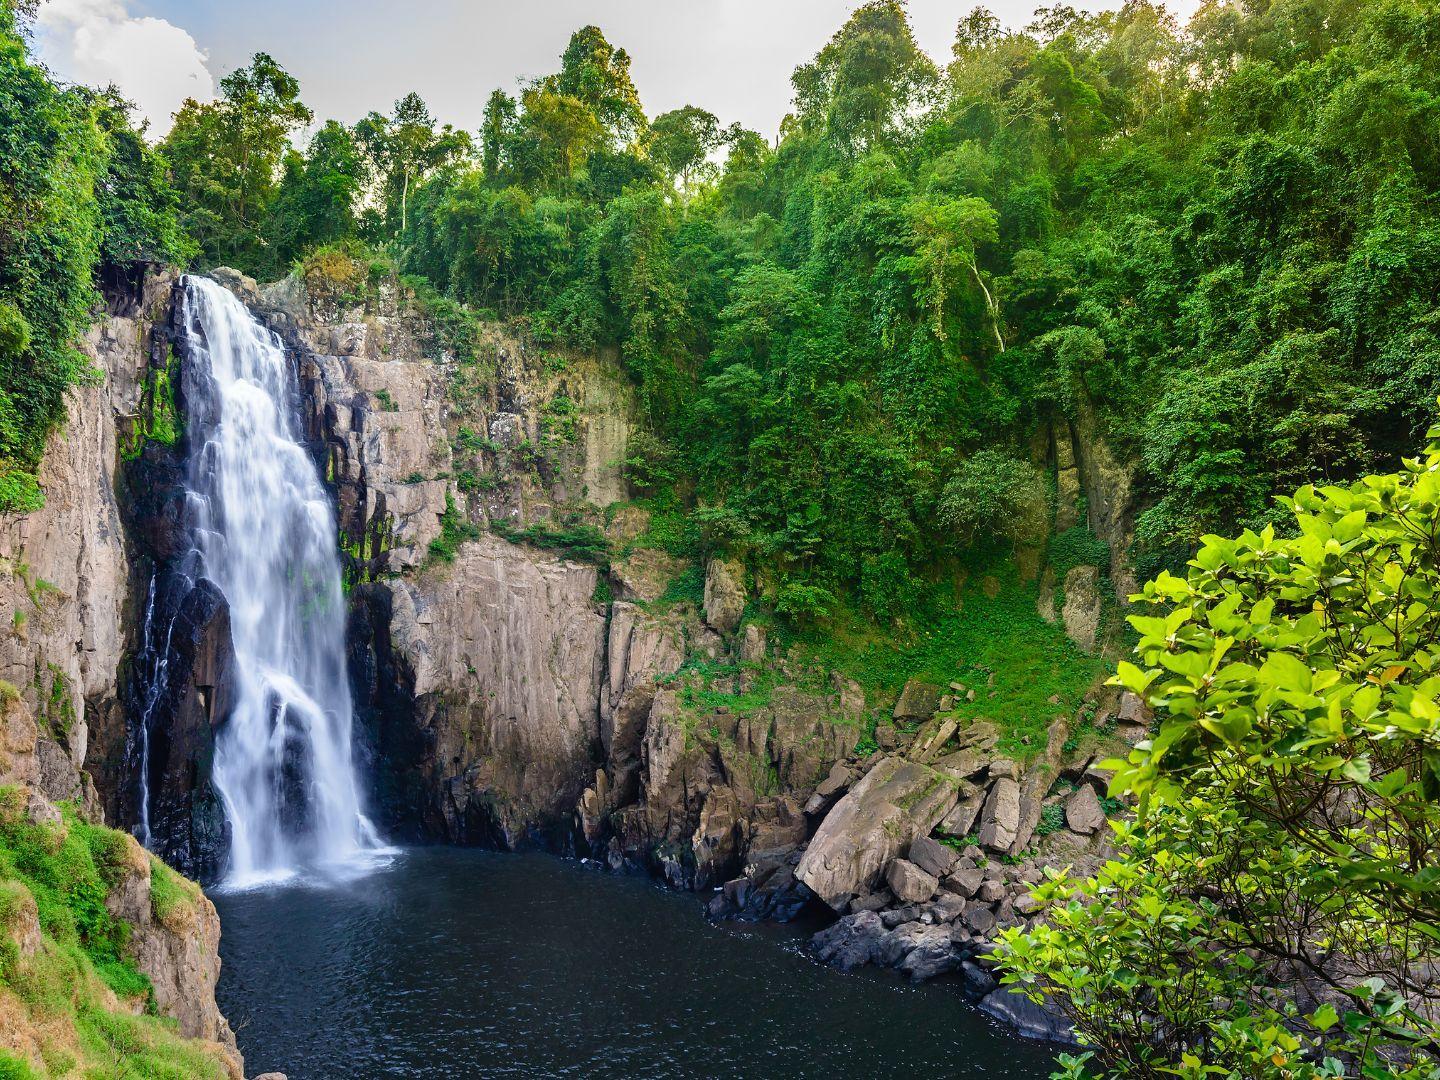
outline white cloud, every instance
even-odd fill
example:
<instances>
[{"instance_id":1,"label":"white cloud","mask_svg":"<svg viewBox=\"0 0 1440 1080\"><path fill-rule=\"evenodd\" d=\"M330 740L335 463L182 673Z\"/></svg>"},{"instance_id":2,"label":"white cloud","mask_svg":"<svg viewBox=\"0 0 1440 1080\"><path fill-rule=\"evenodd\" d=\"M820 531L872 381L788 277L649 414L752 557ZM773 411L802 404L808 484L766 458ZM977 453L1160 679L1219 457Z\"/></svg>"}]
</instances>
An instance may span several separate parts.
<instances>
[{"instance_id":1,"label":"white cloud","mask_svg":"<svg viewBox=\"0 0 1440 1080\"><path fill-rule=\"evenodd\" d=\"M204 101L214 97L214 81L206 66L207 57L187 31L161 18L131 16L122 0L48 0L39 7L35 42L40 58L59 76L70 81L104 88L112 83L137 106L140 116L150 121L152 139L163 135L171 126L171 114L189 97Z\"/></svg>"}]
</instances>

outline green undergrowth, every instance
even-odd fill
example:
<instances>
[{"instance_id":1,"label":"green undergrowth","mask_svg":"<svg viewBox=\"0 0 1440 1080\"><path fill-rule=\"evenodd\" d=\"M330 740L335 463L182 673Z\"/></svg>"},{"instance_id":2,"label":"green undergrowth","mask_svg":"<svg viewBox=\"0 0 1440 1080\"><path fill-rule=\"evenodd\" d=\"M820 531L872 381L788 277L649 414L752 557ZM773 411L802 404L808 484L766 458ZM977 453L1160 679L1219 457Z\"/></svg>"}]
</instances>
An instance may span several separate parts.
<instances>
[{"instance_id":1,"label":"green undergrowth","mask_svg":"<svg viewBox=\"0 0 1440 1080\"><path fill-rule=\"evenodd\" d=\"M648 514L648 523L645 530L622 547L620 554L624 555L638 549L658 550L679 558L698 558L702 553L700 528L693 514L688 512L674 492L666 491L649 498L639 499L628 505L645 510ZM616 503L606 509L612 516L626 505Z\"/></svg>"},{"instance_id":2,"label":"green undergrowth","mask_svg":"<svg viewBox=\"0 0 1440 1080\"><path fill-rule=\"evenodd\" d=\"M559 553L563 557L600 566L608 565L610 557L609 545L603 533L594 525L578 522L537 521L523 528L517 528L498 518L491 525L491 531L509 542L526 544Z\"/></svg>"},{"instance_id":3,"label":"green undergrowth","mask_svg":"<svg viewBox=\"0 0 1440 1080\"><path fill-rule=\"evenodd\" d=\"M446 509L441 518L442 531L440 536L432 539L428 547L428 553L431 561L452 562L461 543L478 539L480 535L480 529L465 518L457 506L452 495L447 490L446 497Z\"/></svg>"},{"instance_id":4,"label":"green undergrowth","mask_svg":"<svg viewBox=\"0 0 1440 1080\"><path fill-rule=\"evenodd\" d=\"M954 714L966 720L990 719L1001 729L1001 748L1023 757L1042 749L1048 725L1056 715L1073 715L1106 666L1103 660L1083 654L1058 626L1046 622L1037 614L1037 586L1020 580L1012 561L1003 559L973 568L960 587L944 584L930 587L904 627L882 628L853 610L840 609L826 624L788 635L777 627L781 640L788 636L801 659L837 671L859 683L871 704L892 704L908 679L920 679L945 688L954 681L975 692L974 702L959 694Z\"/></svg>"},{"instance_id":5,"label":"green undergrowth","mask_svg":"<svg viewBox=\"0 0 1440 1080\"><path fill-rule=\"evenodd\" d=\"M126 852L124 834L80 821L71 807L63 808L64 820L60 827L33 824L25 817L23 796L17 788L0 789L0 879L23 886L35 900L42 931L63 948L78 948L104 982L119 995L126 998L151 998L150 984L127 957L130 927L110 914L104 901L123 875Z\"/></svg>"}]
</instances>

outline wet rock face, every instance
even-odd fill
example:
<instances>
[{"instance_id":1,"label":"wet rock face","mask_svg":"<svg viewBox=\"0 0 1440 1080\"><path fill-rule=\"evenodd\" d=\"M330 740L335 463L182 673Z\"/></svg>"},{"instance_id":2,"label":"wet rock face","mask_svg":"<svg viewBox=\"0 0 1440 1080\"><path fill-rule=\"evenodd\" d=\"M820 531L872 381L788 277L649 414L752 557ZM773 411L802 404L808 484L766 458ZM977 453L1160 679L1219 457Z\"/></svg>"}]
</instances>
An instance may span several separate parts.
<instances>
[{"instance_id":1,"label":"wet rock face","mask_svg":"<svg viewBox=\"0 0 1440 1080\"><path fill-rule=\"evenodd\" d=\"M170 444L139 436L120 464L120 510L131 545L134 585L130 604L129 661L121 688L121 722L107 729L106 757L97 775L111 822L146 836L151 849L187 875L209 881L220 876L228 841L222 804L210 776L215 737L230 711L235 665L227 601L216 585L201 576L186 510L185 475L189 447L180 424L180 437ZM179 326L181 287L175 280L164 303L153 311L149 364L164 369L180 416L191 415L180 372L193 361Z\"/></svg>"},{"instance_id":2,"label":"wet rock face","mask_svg":"<svg viewBox=\"0 0 1440 1080\"><path fill-rule=\"evenodd\" d=\"M143 778L148 792L150 847L166 861L188 875L209 881L218 877L228 845L223 809L209 774L216 732L229 712L235 667L227 602L215 584L203 579L192 585L188 579L172 573L161 587L151 631L169 645L163 679L146 681L138 668L127 689L127 710L135 725L146 724L149 739L147 775ZM137 771L134 797L139 800L139 749L133 751Z\"/></svg>"},{"instance_id":3,"label":"wet rock face","mask_svg":"<svg viewBox=\"0 0 1440 1080\"><path fill-rule=\"evenodd\" d=\"M174 554L166 543L178 518L161 465L168 455L141 445L151 377L170 362L166 334L174 276L138 271L109 275L104 283L107 312L81 343L100 376L68 392L66 421L52 436L39 470L47 505L33 514L0 518L0 612L12 632L0 636L0 676L16 690L0 696L0 785L21 787L29 820L60 826L55 799L75 799L84 818L128 828L135 820L131 727L127 722L129 688L119 676L137 650L141 602L133 568L134 547ZM202 1040L232 1078L244 1075L233 1035L215 1005L219 926L213 907L198 891L163 921L153 910L149 857L132 840L106 904L131 926L130 954L153 985L158 1010L175 1019L181 1035ZM226 612L209 597L197 596L187 608L177 591L172 609L185 609L186 666L214 697L223 685ZM164 782L189 789L196 777L178 765L157 770ZM161 760L184 759L179 731L166 731L171 743ZM20 943L22 953L39 945L39 924ZM130 529L140 518L149 528L144 534Z\"/></svg>"}]
</instances>

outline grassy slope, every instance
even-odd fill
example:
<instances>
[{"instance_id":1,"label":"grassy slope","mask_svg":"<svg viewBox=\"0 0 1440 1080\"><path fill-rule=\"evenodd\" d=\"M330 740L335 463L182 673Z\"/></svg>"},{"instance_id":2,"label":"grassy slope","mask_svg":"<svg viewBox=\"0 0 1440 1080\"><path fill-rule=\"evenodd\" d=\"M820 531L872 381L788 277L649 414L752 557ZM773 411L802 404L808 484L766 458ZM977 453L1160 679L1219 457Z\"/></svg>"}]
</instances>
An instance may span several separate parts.
<instances>
[{"instance_id":1,"label":"grassy slope","mask_svg":"<svg viewBox=\"0 0 1440 1080\"><path fill-rule=\"evenodd\" d=\"M82 822L67 806L61 826L35 825L24 816L24 797L17 788L0 789L0 1031L38 1047L42 1058L38 1068L12 1051L0 1050L0 1078L77 1077L123 1080L182 1080L225 1076L220 1064L199 1045L178 1035L173 1021L156 1015L149 981L127 957L130 928L109 913L104 900L125 874L128 844L122 833ZM195 901L194 887L152 859L152 904L159 919L171 919L179 906ZM42 944L31 956L21 955L16 932L37 915Z\"/></svg>"}]
</instances>

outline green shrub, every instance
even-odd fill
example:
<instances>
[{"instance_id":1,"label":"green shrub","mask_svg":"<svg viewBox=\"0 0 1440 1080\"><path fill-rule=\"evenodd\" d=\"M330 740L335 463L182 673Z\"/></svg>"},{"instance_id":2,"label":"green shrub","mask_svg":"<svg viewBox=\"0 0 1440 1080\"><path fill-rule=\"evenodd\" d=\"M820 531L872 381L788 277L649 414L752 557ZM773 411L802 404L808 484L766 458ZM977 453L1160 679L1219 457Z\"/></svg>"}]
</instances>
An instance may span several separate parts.
<instances>
[{"instance_id":1,"label":"green shrub","mask_svg":"<svg viewBox=\"0 0 1440 1080\"><path fill-rule=\"evenodd\" d=\"M441 518L442 533L432 540L427 548L431 558L446 562L453 562L460 544L480 538L480 530L460 513L452 495L447 490L446 497L446 509Z\"/></svg>"},{"instance_id":2,"label":"green shrub","mask_svg":"<svg viewBox=\"0 0 1440 1080\"><path fill-rule=\"evenodd\" d=\"M938 504L939 521L954 533L960 545L968 545L987 538L1004 540L1014 544L1037 540L1043 536L1048 525L1048 492L1043 476L1037 468L1000 450L986 448L963 460L946 483Z\"/></svg>"},{"instance_id":3,"label":"green shrub","mask_svg":"<svg viewBox=\"0 0 1440 1080\"><path fill-rule=\"evenodd\" d=\"M1433 747L1440 732L1440 608L1430 601L1440 587L1440 432L1435 426L1424 458L1347 486L1303 487L1280 503L1291 516L1295 535L1283 538L1272 525L1231 538L1207 535L1183 578L1164 572L1144 586L1142 610L1128 618L1137 633L1136 663L1121 662L1114 682L1145 698L1158 713L1155 736L1103 767L1112 771L1111 794L1138 796L1138 821L1118 823L1118 855L1086 882L1060 874L1034 894L1051 905L1047 923L1030 933L1007 931L998 957L1008 982L1068 1013L1089 1053L1065 1065L1065 1076L1158 1074L1318 1078L1342 1075L1432 1077L1440 1071L1440 1031L1430 998L1414 993L1440 960L1440 903L1436 891L1440 805L1435 799ZM1296 1004L1296 984L1326 985L1328 1002L1307 1015Z\"/></svg>"}]
</instances>

